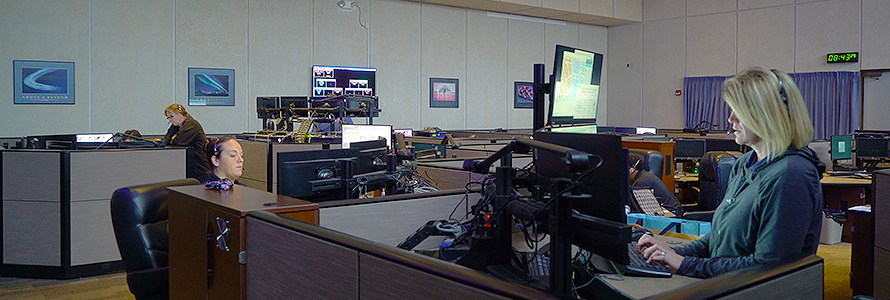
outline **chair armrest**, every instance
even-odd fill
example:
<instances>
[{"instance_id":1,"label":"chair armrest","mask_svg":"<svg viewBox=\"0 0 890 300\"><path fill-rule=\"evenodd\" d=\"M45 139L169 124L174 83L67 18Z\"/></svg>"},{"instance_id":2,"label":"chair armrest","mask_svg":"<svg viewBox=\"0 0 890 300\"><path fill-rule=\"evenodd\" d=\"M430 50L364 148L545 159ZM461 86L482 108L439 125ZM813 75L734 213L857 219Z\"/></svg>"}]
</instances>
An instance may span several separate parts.
<instances>
[{"instance_id":1,"label":"chair armrest","mask_svg":"<svg viewBox=\"0 0 890 300\"><path fill-rule=\"evenodd\" d=\"M685 212L682 217L682 219L693 220L701 221L710 222L713 216L714 212L713 210L709 211L693 211Z\"/></svg>"}]
</instances>

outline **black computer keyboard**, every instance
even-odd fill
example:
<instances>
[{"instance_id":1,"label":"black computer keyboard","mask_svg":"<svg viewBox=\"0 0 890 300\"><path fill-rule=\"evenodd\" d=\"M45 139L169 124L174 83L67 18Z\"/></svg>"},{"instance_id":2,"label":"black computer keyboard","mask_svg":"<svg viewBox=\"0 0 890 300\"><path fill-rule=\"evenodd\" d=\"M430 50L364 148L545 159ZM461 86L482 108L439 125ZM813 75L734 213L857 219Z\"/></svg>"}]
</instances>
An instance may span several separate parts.
<instances>
[{"instance_id":1,"label":"black computer keyboard","mask_svg":"<svg viewBox=\"0 0 890 300\"><path fill-rule=\"evenodd\" d=\"M665 266L656 264L651 264L646 262L647 259L642 254L640 249L637 248L635 242L627 243L628 253L630 260L630 264L626 266L627 272L626 270L625 275L638 276L667 277L671 277L672 275L671 270Z\"/></svg>"},{"instance_id":2,"label":"black computer keyboard","mask_svg":"<svg viewBox=\"0 0 890 300\"><path fill-rule=\"evenodd\" d=\"M529 275L537 277L545 277L550 275L550 259L549 255L541 254L543 255L538 255L531 259L528 265L528 271Z\"/></svg>"}]
</instances>

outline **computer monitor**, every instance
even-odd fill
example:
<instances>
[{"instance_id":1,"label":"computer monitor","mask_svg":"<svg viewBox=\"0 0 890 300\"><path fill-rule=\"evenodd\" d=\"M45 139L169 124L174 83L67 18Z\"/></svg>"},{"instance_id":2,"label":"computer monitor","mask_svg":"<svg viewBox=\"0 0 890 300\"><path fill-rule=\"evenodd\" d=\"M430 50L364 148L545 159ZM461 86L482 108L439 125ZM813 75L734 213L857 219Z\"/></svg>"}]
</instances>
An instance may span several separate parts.
<instances>
[{"instance_id":1,"label":"computer monitor","mask_svg":"<svg viewBox=\"0 0 890 300\"><path fill-rule=\"evenodd\" d=\"M736 143L734 139L705 139L705 152L718 151L738 151L738 152L742 151L742 146Z\"/></svg>"},{"instance_id":2,"label":"computer monitor","mask_svg":"<svg viewBox=\"0 0 890 300\"><path fill-rule=\"evenodd\" d=\"M301 199L318 201L325 200L335 200L341 197L341 187L334 184L346 170L342 170L340 160L351 159L346 150L342 149L330 149L324 150L289 152L278 153L277 174L277 194ZM348 168L354 168L354 160L348 164ZM330 185L321 184L325 180L330 181Z\"/></svg>"},{"instance_id":3,"label":"computer monitor","mask_svg":"<svg viewBox=\"0 0 890 300\"><path fill-rule=\"evenodd\" d=\"M625 206L628 202L629 189L627 167L628 150L623 148L620 136L611 134L564 133L555 132L534 132L534 140L562 146L586 152L601 157L603 164L584 178L580 190L584 193L593 195L595 200L591 203L573 203L572 207L580 213L587 215L621 223L626 223ZM573 174L567 170L561 156L555 153L535 150L534 155L535 172L541 176L548 178L572 178ZM592 158L590 165L595 165L598 161Z\"/></svg>"},{"instance_id":4,"label":"computer monitor","mask_svg":"<svg viewBox=\"0 0 890 300\"><path fill-rule=\"evenodd\" d=\"M656 128L652 127L637 127L636 130L636 134L640 135L649 134L653 135L656 134Z\"/></svg>"},{"instance_id":5,"label":"computer monitor","mask_svg":"<svg viewBox=\"0 0 890 300\"><path fill-rule=\"evenodd\" d=\"M856 155L857 159L883 159L888 157L888 138L856 136L855 140L856 144Z\"/></svg>"},{"instance_id":6,"label":"computer monitor","mask_svg":"<svg viewBox=\"0 0 890 300\"><path fill-rule=\"evenodd\" d=\"M627 264L629 260L626 245L629 240L629 229L625 228L627 223L625 207L629 202L630 188L628 180L628 150L622 147L621 136L611 134L554 133L554 132L534 132L534 140L558 145L586 152L602 159L602 164L583 178L578 191L592 196L592 201L575 201L571 203L573 209L580 213L585 221L580 223L578 227L574 228L575 233L571 238L573 244L620 264ZM540 151L536 149L534 155L535 173L546 178L572 178L561 155L546 151ZM597 159L591 157L588 171L599 163ZM627 241L617 238L622 230L627 230ZM605 221L597 221L588 217L594 217ZM587 228L587 224L595 226Z\"/></svg>"},{"instance_id":7,"label":"computer monitor","mask_svg":"<svg viewBox=\"0 0 890 300\"><path fill-rule=\"evenodd\" d=\"M263 119L266 118L277 118L277 113L271 113L266 110L269 109L275 109L279 108L279 97L260 96L256 98L257 112L257 118Z\"/></svg>"},{"instance_id":8,"label":"computer monitor","mask_svg":"<svg viewBox=\"0 0 890 300\"><path fill-rule=\"evenodd\" d=\"M371 68L332 66L323 66L317 65L312 67L313 78L312 79L312 99L321 99L333 96L349 95L368 96L376 96L375 81L376 68Z\"/></svg>"},{"instance_id":9,"label":"computer monitor","mask_svg":"<svg viewBox=\"0 0 890 300\"><path fill-rule=\"evenodd\" d=\"M99 143L110 142L114 135L115 134L108 133L106 134L76 134L75 139L76 143L80 144L85 143Z\"/></svg>"},{"instance_id":10,"label":"computer monitor","mask_svg":"<svg viewBox=\"0 0 890 300\"><path fill-rule=\"evenodd\" d=\"M387 148L392 146L391 140L393 131L391 125L361 125L343 124L341 130L342 143L341 145L344 150L350 148L350 144L354 142L369 141L374 141L382 138L386 140Z\"/></svg>"},{"instance_id":11,"label":"computer monitor","mask_svg":"<svg viewBox=\"0 0 890 300\"><path fill-rule=\"evenodd\" d=\"M603 60L602 54L561 45L557 45L555 55L552 88L552 99L549 109L549 124L556 125L596 124L597 107Z\"/></svg>"},{"instance_id":12,"label":"computer monitor","mask_svg":"<svg viewBox=\"0 0 890 300\"><path fill-rule=\"evenodd\" d=\"M309 96L280 96L280 106L283 110L285 115L284 117L292 116L297 117L308 117L308 110L295 110L302 108L309 108Z\"/></svg>"},{"instance_id":13,"label":"computer monitor","mask_svg":"<svg viewBox=\"0 0 890 300\"><path fill-rule=\"evenodd\" d=\"M831 160L841 160L852 159L852 137L849 135L835 135L831 137Z\"/></svg>"},{"instance_id":14,"label":"computer monitor","mask_svg":"<svg viewBox=\"0 0 890 300\"><path fill-rule=\"evenodd\" d=\"M356 142L351 143L347 153L351 157L356 157L356 166L355 174L362 174L386 170L386 156L389 151L389 145L386 140L380 139L376 140Z\"/></svg>"},{"instance_id":15,"label":"computer monitor","mask_svg":"<svg viewBox=\"0 0 890 300\"><path fill-rule=\"evenodd\" d=\"M675 139L674 151L675 159L687 159L685 160L693 159L697 160L703 157L705 153L705 141L697 139Z\"/></svg>"},{"instance_id":16,"label":"computer monitor","mask_svg":"<svg viewBox=\"0 0 890 300\"><path fill-rule=\"evenodd\" d=\"M393 131L394 135L396 133L400 133L405 137L413 137L413 129L394 129Z\"/></svg>"}]
</instances>

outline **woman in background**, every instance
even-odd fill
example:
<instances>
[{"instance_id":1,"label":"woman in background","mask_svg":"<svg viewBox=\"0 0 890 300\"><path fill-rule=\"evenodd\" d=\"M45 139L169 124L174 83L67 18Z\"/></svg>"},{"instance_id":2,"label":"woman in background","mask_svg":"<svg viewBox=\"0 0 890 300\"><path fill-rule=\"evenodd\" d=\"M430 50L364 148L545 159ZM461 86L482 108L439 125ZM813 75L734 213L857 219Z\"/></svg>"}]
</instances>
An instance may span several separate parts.
<instances>
[{"instance_id":1,"label":"woman in background","mask_svg":"<svg viewBox=\"0 0 890 300\"><path fill-rule=\"evenodd\" d=\"M213 139L209 142L206 148L206 155L209 159L212 171L206 174L199 175L197 179L205 184L209 181L218 181L226 179L235 184L244 185L237 181L241 176L243 171L243 150L240 144L231 136L224 136L219 138Z\"/></svg>"},{"instance_id":2,"label":"woman in background","mask_svg":"<svg viewBox=\"0 0 890 300\"><path fill-rule=\"evenodd\" d=\"M205 147L207 140L203 129L199 122L192 118L182 105L178 104L172 104L165 109L164 114L171 125L168 130L164 138L164 142L169 146L185 146L195 153L194 165L188 167L186 176L193 178L201 174L206 174L211 172L205 151Z\"/></svg>"},{"instance_id":3,"label":"woman in background","mask_svg":"<svg viewBox=\"0 0 890 300\"><path fill-rule=\"evenodd\" d=\"M753 150L741 156L732 167L725 197L714 213L711 231L700 239L680 247L672 248L650 236L642 236L636 245L650 261L663 263L682 276L710 277L759 264L778 261L799 254L816 254L822 219L823 198L820 180L824 165L806 145L812 140L814 131L807 108L796 85L788 75L781 71L755 67L743 71L725 82L723 89L723 98L732 110L728 120L731 124L736 143L750 146Z\"/></svg>"}]
</instances>

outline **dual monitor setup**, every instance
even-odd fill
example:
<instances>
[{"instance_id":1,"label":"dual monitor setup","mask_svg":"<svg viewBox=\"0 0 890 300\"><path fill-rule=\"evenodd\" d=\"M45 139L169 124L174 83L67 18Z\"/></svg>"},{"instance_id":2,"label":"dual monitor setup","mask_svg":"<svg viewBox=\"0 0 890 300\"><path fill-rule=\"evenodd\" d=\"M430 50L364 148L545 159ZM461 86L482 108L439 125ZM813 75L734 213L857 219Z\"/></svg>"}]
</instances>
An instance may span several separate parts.
<instances>
[{"instance_id":1,"label":"dual monitor setup","mask_svg":"<svg viewBox=\"0 0 890 300\"><path fill-rule=\"evenodd\" d=\"M843 167L836 162L846 160L853 160L852 166L861 170L870 171L874 170L877 164L890 160L890 132L878 131L859 131L850 135L836 135L831 137L830 146L830 155L832 163L831 170L836 170L843 169Z\"/></svg>"},{"instance_id":2,"label":"dual monitor setup","mask_svg":"<svg viewBox=\"0 0 890 300\"><path fill-rule=\"evenodd\" d=\"M356 198L364 192L385 189L387 195L413 192L413 187L402 185L405 177L412 177L404 169L400 169L403 160L412 158L393 154L393 134L404 135L414 133L411 129L394 129L389 125L364 125L342 124L340 149L326 149L310 151L282 152L277 154L277 194L313 201L330 201Z\"/></svg>"}]
</instances>

